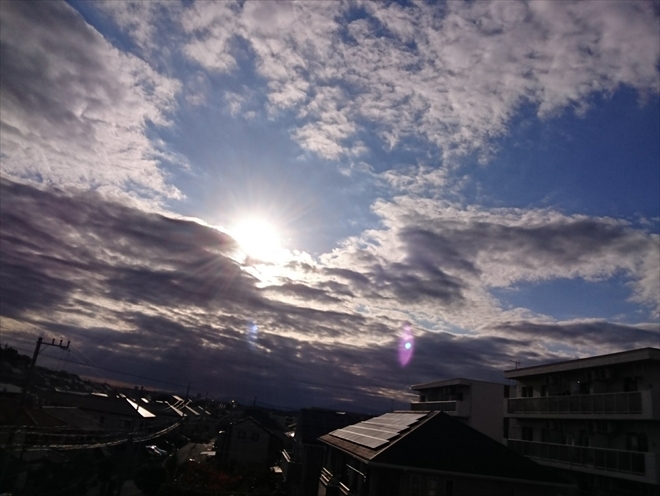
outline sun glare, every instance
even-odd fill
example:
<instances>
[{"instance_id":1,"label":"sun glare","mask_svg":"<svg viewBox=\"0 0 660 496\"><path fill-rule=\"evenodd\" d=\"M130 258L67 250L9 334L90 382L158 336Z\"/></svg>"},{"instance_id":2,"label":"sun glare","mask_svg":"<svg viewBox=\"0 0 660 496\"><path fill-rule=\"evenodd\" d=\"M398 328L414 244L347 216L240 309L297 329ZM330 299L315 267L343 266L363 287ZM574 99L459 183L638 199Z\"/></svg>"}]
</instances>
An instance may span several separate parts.
<instances>
[{"instance_id":1,"label":"sun glare","mask_svg":"<svg viewBox=\"0 0 660 496\"><path fill-rule=\"evenodd\" d=\"M257 219L252 219L243 222L236 226L231 232L243 251L251 258L263 261L275 261L282 249L280 243L280 238L275 228L269 223L265 221Z\"/></svg>"}]
</instances>

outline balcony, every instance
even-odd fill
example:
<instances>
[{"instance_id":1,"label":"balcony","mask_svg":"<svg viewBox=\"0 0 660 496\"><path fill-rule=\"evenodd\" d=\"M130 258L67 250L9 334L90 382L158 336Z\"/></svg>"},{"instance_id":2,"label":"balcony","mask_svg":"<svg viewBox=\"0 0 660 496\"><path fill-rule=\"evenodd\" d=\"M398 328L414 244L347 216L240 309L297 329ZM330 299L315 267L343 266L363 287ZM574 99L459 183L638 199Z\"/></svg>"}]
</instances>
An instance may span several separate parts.
<instances>
[{"instance_id":1,"label":"balcony","mask_svg":"<svg viewBox=\"0 0 660 496\"><path fill-rule=\"evenodd\" d=\"M659 479L658 460L655 453L650 453L616 450L546 443L509 439L507 443L508 447L525 456L555 463L561 466L577 470L583 468L588 472L598 473L605 472L610 476L614 476L613 472L618 473L625 478L653 483L657 483Z\"/></svg>"},{"instance_id":2,"label":"balcony","mask_svg":"<svg viewBox=\"0 0 660 496\"><path fill-rule=\"evenodd\" d=\"M294 461L291 455L286 450L282 450L281 454L280 467L282 469L283 479L287 482L293 484L299 484L300 482L302 470L302 464L298 461Z\"/></svg>"},{"instance_id":3,"label":"balcony","mask_svg":"<svg viewBox=\"0 0 660 496\"><path fill-rule=\"evenodd\" d=\"M589 416L596 418L605 416L620 415L627 416L634 415L638 418L652 418L652 403L651 391L641 391L636 392L628 392L597 394L561 396L554 396L523 398L509 398L507 405L507 414L512 415L572 415L580 417Z\"/></svg>"},{"instance_id":4,"label":"balcony","mask_svg":"<svg viewBox=\"0 0 660 496\"><path fill-rule=\"evenodd\" d=\"M416 411L442 411L452 416L463 417L468 417L470 412L469 406L464 401L427 401L425 402L411 402L411 410Z\"/></svg>"},{"instance_id":5,"label":"balcony","mask_svg":"<svg viewBox=\"0 0 660 496\"><path fill-rule=\"evenodd\" d=\"M326 468L322 468L320 477L319 482L319 489L318 496L340 496L340 485L332 473Z\"/></svg>"}]
</instances>

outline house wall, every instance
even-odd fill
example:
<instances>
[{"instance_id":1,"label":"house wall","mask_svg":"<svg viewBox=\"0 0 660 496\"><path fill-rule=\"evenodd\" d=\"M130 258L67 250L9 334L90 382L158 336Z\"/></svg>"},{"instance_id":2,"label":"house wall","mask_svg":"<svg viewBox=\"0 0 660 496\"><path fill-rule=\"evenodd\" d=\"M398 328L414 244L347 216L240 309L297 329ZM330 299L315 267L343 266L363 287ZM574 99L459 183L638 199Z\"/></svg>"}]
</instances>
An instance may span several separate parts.
<instances>
[{"instance_id":1,"label":"house wall","mask_svg":"<svg viewBox=\"0 0 660 496\"><path fill-rule=\"evenodd\" d=\"M463 475L422 472L370 466L347 454L331 447L325 461L325 470L346 487L351 489L350 494L369 496L576 496L575 488L531 483L523 481L493 479ZM320 482L318 486L317 496L331 496L343 494L339 488L327 486ZM358 470L366 475L366 480L362 480L356 472L348 466Z\"/></svg>"},{"instance_id":2,"label":"house wall","mask_svg":"<svg viewBox=\"0 0 660 496\"><path fill-rule=\"evenodd\" d=\"M503 443L503 417L504 385L498 384L478 382L474 382L471 387L471 412L469 425L475 429L487 435L498 442Z\"/></svg>"},{"instance_id":3,"label":"house wall","mask_svg":"<svg viewBox=\"0 0 660 496\"><path fill-rule=\"evenodd\" d=\"M392 494L403 496L574 496L572 489L555 486L548 486L515 481L489 479L464 476L407 472L401 471L399 474L398 492ZM370 493L375 496L381 493Z\"/></svg>"},{"instance_id":4,"label":"house wall","mask_svg":"<svg viewBox=\"0 0 660 496\"><path fill-rule=\"evenodd\" d=\"M504 384L490 383L471 380L469 384L444 385L419 391L419 402L452 401L457 401L455 410L446 411L447 414L469 426L485 434L498 442L503 443L503 423L504 413L503 408ZM438 409L434 405L429 405L430 410ZM417 405L418 409L423 409L422 405Z\"/></svg>"},{"instance_id":5,"label":"house wall","mask_svg":"<svg viewBox=\"0 0 660 496\"><path fill-rule=\"evenodd\" d=\"M269 434L263 429L255 423L249 421L245 421L237 424L232 427L229 449L227 456L228 460L242 463L255 464L268 462Z\"/></svg>"}]
</instances>

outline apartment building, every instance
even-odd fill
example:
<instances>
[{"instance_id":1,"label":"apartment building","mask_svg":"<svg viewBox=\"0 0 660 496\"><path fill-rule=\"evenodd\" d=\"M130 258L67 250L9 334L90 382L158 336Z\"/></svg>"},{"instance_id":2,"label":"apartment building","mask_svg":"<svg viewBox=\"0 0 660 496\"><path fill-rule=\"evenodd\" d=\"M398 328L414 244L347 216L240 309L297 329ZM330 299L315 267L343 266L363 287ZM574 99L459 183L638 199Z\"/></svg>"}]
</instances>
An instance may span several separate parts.
<instances>
[{"instance_id":1,"label":"apartment building","mask_svg":"<svg viewBox=\"0 0 660 496\"><path fill-rule=\"evenodd\" d=\"M505 377L518 382L508 398L505 419L509 419L507 445L516 451L542 464L559 470L580 487L582 494L593 496L608 495L660 495L660 349L644 348L635 350L506 371Z\"/></svg>"},{"instance_id":2,"label":"apartment building","mask_svg":"<svg viewBox=\"0 0 660 496\"><path fill-rule=\"evenodd\" d=\"M507 387L503 384L460 378L437 381L411 386L412 390L419 393L419 401L411 402L411 411L441 411L499 442L503 442L503 430L504 418L502 404Z\"/></svg>"}]
</instances>

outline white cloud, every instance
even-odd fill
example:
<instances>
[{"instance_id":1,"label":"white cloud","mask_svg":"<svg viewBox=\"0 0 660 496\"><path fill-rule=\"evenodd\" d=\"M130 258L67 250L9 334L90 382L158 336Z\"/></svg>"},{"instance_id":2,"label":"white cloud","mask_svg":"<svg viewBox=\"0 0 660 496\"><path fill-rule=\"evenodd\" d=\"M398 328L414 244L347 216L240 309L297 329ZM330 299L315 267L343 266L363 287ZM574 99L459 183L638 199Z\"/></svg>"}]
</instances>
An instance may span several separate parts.
<instances>
[{"instance_id":1,"label":"white cloud","mask_svg":"<svg viewBox=\"0 0 660 496\"><path fill-rule=\"evenodd\" d=\"M3 2L1 38L2 48L2 73L0 97L2 129L1 138L3 174L16 178L35 180L49 184L90 188L120 195L131 189L139 195L156 199L181 197L181 193L167 182L166 176L159 166L160 159L167 158L166 151L157 148L147 135L148 127L169 125L167 112L174 108L174 97L179 88L179 83L156 72L142 60L118 51L65 3Z\"/></svg>"},{"instance_id":2,"label":"white cloud","mask_svg":"<svg viewBox=\"0 0 660 496\"><path fill-rule=\"evenodd\" d=\"M217 34L206 22L203 33L194 37L185 51L208 69L229 70L231 63L218 63L214 57L227 53L227 40L234 34L249 41L256 56L256 68L267 81L271 105L298 110L303 120L303 130L293 135L303 146L330 159L351 149L346 139L371 126L391 148L404 136L420 136L440 147L447 158L477 150L485 161L493 153L492 138L504 134L511 119L525 102L534 105L542 118L569 108L584 113L594 92L609 94L624 84L644 94L659 91L657 64L660 56L657 16L650 2L450 2L444 8L419 4L405 8L396 4L362 3L371 16L349 21L350 4L313 2L286 4L247 2L242 9L207 3L196 3L186 16L225 21ZM326 98L329 87L349 93L336 92L333 99ZM195 34L190 21L183 22L187 32ZM338 133L337 122L346 123Z\"/></svg>"},{"instance_id":3,"label":"white cloud","mask_svg":"<svg viewBox=\"0 0 660 496\"><path fill-rule=\"evenodd\" d=\"M631 301L647 306L650 318L657 318L660 305L659 295L660 245L658 236L634 228L626 222L608 218L578 215L570 216L551 210L499 209L490 211L472 207L465 208L446 202L401 197L392 202L378 201L373 210L381 217L384 227L347 240L342 246L321 258L320 266L332 269L349 268L367 278L350 286L356 297L351 303L369 306L394 316L392 302L405 302L405 310L416 318L437 323L441 328L448 323L466 329L476 330L507 320L553 319L521 308L505 309L491 294L492 288L511 288L520 283L580 278L598 284L621 274L631 281Z\"/></svg>"},{"instance_id":4,"label":"white cloud","mask_svg":"<svg viewBox=\"0 0 660 496\"><path fill-rule=\"evenodd\" d=\"M197 2L185 10L181 21L184 31L195 36L184 46L183 51L187 56L201 64L204 68L222 72L231 71L236 65L236 61L230 52L230 42L234 32L235 15L232 9L233 4L225 2Z\"/></svg>"}]
</instances>

